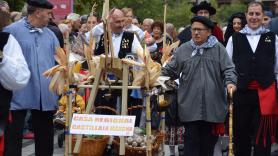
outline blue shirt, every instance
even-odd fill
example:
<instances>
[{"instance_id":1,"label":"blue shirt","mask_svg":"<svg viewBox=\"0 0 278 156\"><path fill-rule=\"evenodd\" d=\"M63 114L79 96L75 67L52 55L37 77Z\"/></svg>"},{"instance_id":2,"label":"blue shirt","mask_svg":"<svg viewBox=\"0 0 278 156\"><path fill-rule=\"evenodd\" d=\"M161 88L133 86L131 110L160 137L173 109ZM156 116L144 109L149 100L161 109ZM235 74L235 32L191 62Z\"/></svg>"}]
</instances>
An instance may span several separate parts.
<instances>
[{"instance_id":1,"label":"blue shirt","mask_svg":"<svg viewBox=\"0 0 278 156\"><path fill-rule=\"evenodd\" d=\"M30 80L26 87L20 90L13 92L13 97L11 103L11 110L32 109L48 111L57 109L57 104L58 96L54 93L50 92L48 87L52 78L47 78L42 75L44 71L54 66L55 62L54 58L55 50L59 45L58 39L56 37L53 32L46 27L39 29L35 28L28 22L27 18L23 18L23 19L8 26L3 30L10 33L16 38L20 45L24 56L28 65L31 75Z\"/></svg>"}]
</instances>

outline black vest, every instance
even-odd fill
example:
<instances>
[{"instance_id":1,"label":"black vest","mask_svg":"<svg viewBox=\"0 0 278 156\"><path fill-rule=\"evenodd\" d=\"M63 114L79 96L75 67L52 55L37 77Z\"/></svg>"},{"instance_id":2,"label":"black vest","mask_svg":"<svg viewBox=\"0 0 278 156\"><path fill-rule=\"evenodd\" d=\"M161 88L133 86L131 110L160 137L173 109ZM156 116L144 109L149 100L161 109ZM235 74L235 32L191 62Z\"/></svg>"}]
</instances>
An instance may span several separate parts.
<instances>
[{"instance_id":1,"label":"black vest","mask_svg":"<svg viewBox=\"0 0 278 156\"><path fill-rule=\"evenodd\" d=\"M255 53L253 52L246 36L246 35L239 33L235 33L233 36L233 62L235 63L235 67L238 74L238 88L242 89L246 89L250 81L255 80L259 83L261 87L266 88L272 84L275 80L274 68L275 66L275 34L271 32L267 32L269 33L262 34L258 43Z\"/></svg>"},{"instance_id":2,"label":"black vest","mask_svg":"<svg viewBox=\"0 0 278 156\"><path fill-rule=\"evenodd\" d=\"M8 117L9 107L10 109L10 104L12 96L12 92L7 90L8 89L5 89L0 83L0 100L1 98L0 103L0 122L5 121L7 121ZM4 32L0 32L0 50L3 51L3 49L7 42L9 37L9 34Z\"/></svg>"},{"instance_id":3,"label":"black vest","mask_svg":"<svg viewBox=\"0 0 278 156\"><path fill-rule=\"evenodd\" d=\"M134 33L124 31L122 37L120 48L118 55L118 58L123 58L129 53L131 53L133 40L134 40ZM101 35L100 40L97 45L97 47L95 51L95 55L100 55L105 53L104 44L104 35Z\"/></svg>"}]
</instances>

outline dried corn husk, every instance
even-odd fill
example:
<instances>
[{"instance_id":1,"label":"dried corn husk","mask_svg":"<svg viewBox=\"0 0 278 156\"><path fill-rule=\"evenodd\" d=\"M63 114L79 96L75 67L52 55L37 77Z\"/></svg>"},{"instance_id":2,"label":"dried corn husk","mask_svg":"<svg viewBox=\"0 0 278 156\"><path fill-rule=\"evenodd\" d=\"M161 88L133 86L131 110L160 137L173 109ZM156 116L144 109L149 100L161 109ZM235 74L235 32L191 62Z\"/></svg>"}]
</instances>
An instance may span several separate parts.
<instances>
[{"instance_id":1,"label":"dried corn husk","mask_svg":"<svg viewBox=\"0 0 278 156\"><path fill-rule=\"evenodd\" d=\"M59 65L57 65L49 69L43 73L43 76L47 77L51 77L49 76L53 77L55 73L59 70L61 66Z\"/></svg>"},{"instance_id":2,"label":"dried corn husk","mask_svg":"<svg viewBox=\"0 0 278 156\"><path fill-rule=\"evenodd\" d=\"M163 49L163 54L161 59L161 63L164 64L165 61L169 59L170 56L171 58L171 51L176 48L177 48L180 42L181 41L175 41L177 42L173 43L170 45L167 44Z\"/></svg>"},{"instance_id":3,"label":"dried corn husk","mask_svg":"<svg viewBox=\"0 0 278 156\"><path fill-rule=\"evenodd\" d=\"M89 70L89 75L95 75L96 70L96 66L93 60L94 56L93 57L93 52L95 49L95 39L92 34L92 32L90 32L90 37L89 46L85 45L84 46L84 54L87 61L88 66Z\"/></svg>"},{"instance_id":4,"label":"dried corn husk","mask_svg":"<svg viewBox=\"0 0 278 156\"><path fill-rule=\"evenodd\" d=\"M49 90L54 92L55 90L55 85L58 80L60 76L60 71L57 71L54 75L49 85Z\"/></svg>"},{"instance_id":5,"label":"dried corn husk","mask_svg":"<svg viewBox=\"0 0 278 156\"><path fill-rule=\"evenodd\" d=\"M122 62L128 64L129 65L133 65L141 67L145 67L146 66L142 63L140 63L136 61L129 59L124 58L123 60L122 58Z\"/></svg>"},{"instance_id":6,"label":"dried corn husk","mask_svg":"<svg viewBox=\"0 0 278 156\"><path fill-rule=\"evenodd\" d=\"M60 95L65 91L65 86L69 85L68 84L67 77L68 79L68 71L69 73L68 67L68 63L67 59L68 59L66 52L61 48L57 48L56 50L56 54L54 57L55 59L58 63L59 64L49 69L42 74L47 77L52 77L52 79L49 85L49 90L55 92Z\"/></svg>"},{"instance_id":7,"label":"dried corn husk","mask_svg":"<svg viewBox=\"0 0 278 156\"><path fill-rule=\"evenodd\" d=\"M137 70L139 71L134 71L133 74L134 79L132 83L133 86L143 86L144 84L145 78L145 74L146 74L144 70Z\"/></svg>"},{"instance_id":8,"label":"dried corn husk","mask_svg":"<svg viewBox=\"0 0 278 156\"><path fill-rule=\"evenodd\" d=\"M139 58L139 59L144 60L145 66L147 70L142 70L135 73L135 78L133 82L134 85L138 84L142 85L146 81L145 79L146 74L149 74L149 87L150 87L154 86L157 79L160 75L161 69L161 65L158 63L152 60L149 52L145 47L145 52L142 48L138 48L137 50L137 54ZM149 73L146 73L147 72Z\"/></svg>"},{"instance_id":9,"label":"dried corn husk","mask_svg":"<svg viewBox=\"0 0 278 156\"><path fill-rule=\"evenodd\" d=\"M65 51L61 48L56 48L56 54L55 59L59 59L57 60L56 61L60 64L58 65L67 66L68 64L67 55Z\"/></svg>"}]
</instances>

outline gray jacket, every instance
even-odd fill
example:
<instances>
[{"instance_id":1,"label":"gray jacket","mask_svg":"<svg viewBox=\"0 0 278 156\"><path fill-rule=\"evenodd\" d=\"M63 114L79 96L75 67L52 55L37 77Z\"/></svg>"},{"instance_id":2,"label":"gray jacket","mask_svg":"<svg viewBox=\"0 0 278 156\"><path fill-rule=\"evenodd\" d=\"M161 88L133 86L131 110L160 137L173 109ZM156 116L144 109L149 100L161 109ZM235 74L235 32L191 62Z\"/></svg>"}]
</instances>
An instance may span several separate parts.
<instances>
[{"instance_id":1,"label":"gray jacket","mask_svg":"<svg viewBox=\"0 0 278 156\"><path fill-rule=\"evenodd\" d=\"M178 109L179 117L182 122L186 122L202 120L205 121L219 123L224 121L227 113L227 102L226 97L225 86L230 83L236 84L237 77L235 71L234 65L228 56L226 50L221 43L217 43L211 48L204 50L202 55L196 55L192 57L191 56L193 49L189 42L188 42L181 45L176 51L172 59L162 70L162 75L168 76L174 79L179 79L180 84L178 91Z\"/></svg>"}]
</instances>

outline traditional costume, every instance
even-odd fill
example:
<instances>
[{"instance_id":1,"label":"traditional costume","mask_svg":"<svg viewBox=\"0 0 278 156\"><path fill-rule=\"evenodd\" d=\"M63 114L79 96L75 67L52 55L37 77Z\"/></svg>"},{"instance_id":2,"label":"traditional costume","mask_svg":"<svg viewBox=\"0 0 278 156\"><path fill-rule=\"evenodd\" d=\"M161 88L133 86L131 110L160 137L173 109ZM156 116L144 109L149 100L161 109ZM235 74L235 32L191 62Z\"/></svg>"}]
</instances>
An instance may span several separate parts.
<instances>
[{"instance_id":1,"label":"traditional costume","mask_svg":"<svg viewBox=\"0 0 278 156\"><path fill-rule=\"evenodd\" d=\"M217 41L216 37L210 35L206 42L201 45L196 45L193 40L183 44L177 49L170 63L167 64L165 68L162 69L162 75L170 76L173 80L178 78L180 83L178 91L178 113L180 121L184 123L185 128L184 147L184 154L192 156L207 155L213 155L214 146L217 141L218 136L212 132L219 123L223 123L226 117L227 111L227 104L225 90L225 86L228 84L236 84L236 77L234 65L228 56L224 47ZM209 29L213 29L213 23L205 17L200 16L196 16L190 22L199 22L203 24Z\"/></svg>"},{"instance_id":2,"label":"traditional costume","mask_svg":"<svg viewBox=\"0 0 278 156\"><path fill-rule=\"evenodd\" d=\"M234 96L234 132L235 154L237 156L251 156L251 146L254 146L254 156L270 156L271 149L271 145L275 140L275 136L277 132L277 128L276 124L278 120L278 107L276 97L277 91L277 84L276 84L278 69L278 37L273 33L263 27L253 30L247 26L239 32L233 35L229 40L226 48L229 55L233 60L238 74L238 88Z\"/></svg>"},{"instance_id":3,"label":"traditional costume","mask_svg":"<svg viewBox=\"0 0 278 156\"><path fill-rule=\"evenodd\" d=\"M112 31L112 40L114 51L114 57L117 58L124 58L128 55L132 55L136 54L136 50L139 48L142 48L140 43L138 39L135 34L127 31L123 31L119 33L113 33ZM113 90L109 93L109 91L107 90L99 90L95 102L96 106L101 105L105 105L119 110L120 106L116 106L117 102L117 96L121 94L117 90ZM88 37L91 32L93 36L96 40L96 48L94 54L96 55L100 55L105 53L104 44L104 36L103 23L100 23L93 28L92 31L87 33L86 36ZM141 96L132 96L134 97L129 96L129 98L128 107L135 106L139 105L140 103L141 106L142 102ZM140 116L137 116L136 120L136 124L138 127L140 119ZM114 96L107 96L106 97L107 93L113 95ZM135 114L142 114L137 112ZM107 112L100 112L103 113L109 113ZM137 89L136 92L138 91Z\"/></svg>"},{"instance_id":4,"label":"traditional costume","mask_svg":"<svg viewBox=\"0 0 278 156\"><path fill-rule=\"evenodd\" d=\"M12 120L5 132L5 137L7 138L7 142L5 142L5 156L17 156L22 154L21 147L22 149L22 133L27 110L31 110L32 116L33 126L35 137L35 151L36 155L52 155L53 153L54 134L53 123L53 111L57 109L57 105L58 95L48 90L51 79L43 76L43 72L44 72L55 65L54 55L57 47L59 47L59 43L56 37L52 31L46 27L38 28L30 24L29 18L32 14L27 17L6 27L4 31L10 33L18 40L31 73L31 77L26 87L18 91L14 91L10 110L11 110ZM27 0L28 5L42 9L52 9L53 5L46 0Z\"/></svg>"}]
</instances>

